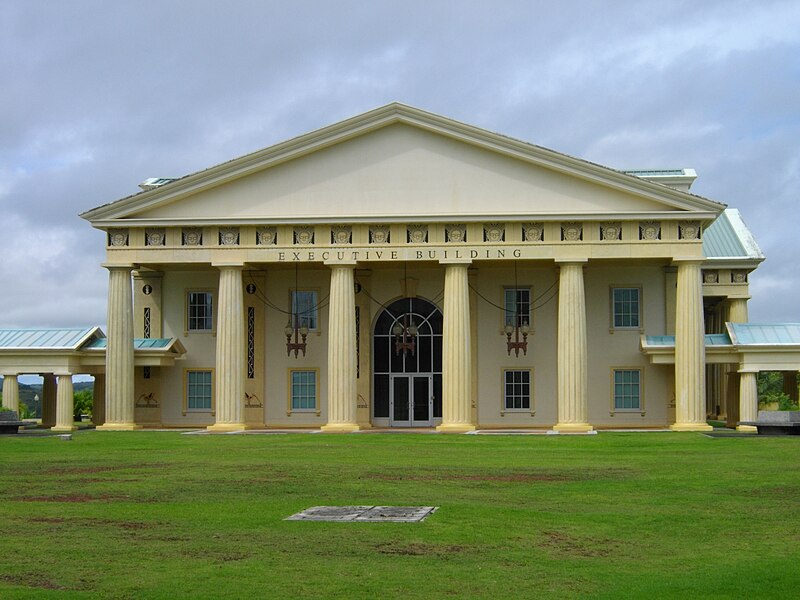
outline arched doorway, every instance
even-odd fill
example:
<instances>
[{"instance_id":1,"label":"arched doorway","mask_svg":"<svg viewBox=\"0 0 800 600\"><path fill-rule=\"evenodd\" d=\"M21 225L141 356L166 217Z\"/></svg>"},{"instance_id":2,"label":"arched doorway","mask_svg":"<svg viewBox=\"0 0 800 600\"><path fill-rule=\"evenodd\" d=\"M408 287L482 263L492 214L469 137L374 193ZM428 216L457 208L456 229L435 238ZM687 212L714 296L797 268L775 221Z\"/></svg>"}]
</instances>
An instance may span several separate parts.
<instances>
[{"instance_id":1,"label":"arched doorway","mask_svg":"<svg viewBox=\"0 0 800 600\"><path fill-rule=\"evenodd\" d=\"M395 301L383 310L376 320L373 338L373 424L403 427L431 427L441 419L442 357L442 313L433 303L421 298L403 298ZM407 327L412 321L417 330L413 340L413 349L398 347L395 332L398 324Z\"/></svg>"}]
</instances>

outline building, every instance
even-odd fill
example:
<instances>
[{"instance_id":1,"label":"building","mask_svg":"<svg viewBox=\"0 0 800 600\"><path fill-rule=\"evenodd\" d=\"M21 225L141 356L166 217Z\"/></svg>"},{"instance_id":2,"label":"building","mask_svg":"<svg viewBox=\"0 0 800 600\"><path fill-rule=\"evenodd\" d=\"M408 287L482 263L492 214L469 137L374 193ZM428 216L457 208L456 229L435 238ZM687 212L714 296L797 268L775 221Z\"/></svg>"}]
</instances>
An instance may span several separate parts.
<instances>
[{"instance_id":1,"label":"building","mask_svg":"<svg viewBox=\"0 0 800 600\"><path fill-rule=\"evenodd\" d=\"M534 428L584 433L599 428L663 428L704 431L709 413L747 420L756 415L755 379L742 364L744 349L731 336L731 323L747 322L748 276L764 258L736 210L689 192L696 175L691 169L620 172L400 104L392 104L182 178L147 179L138 193L80 215L107 235L109 290L104 429L131 429L143 426L207 427L218 432L269 427L351 431L372 427L434 427L446 433L495 428ZM148 362L138 357L147 338L172 347L170 352ZM708 343L726 349L711 362ZM783 348L800 351L800 339Z\"/></svg>"}]
</instances>

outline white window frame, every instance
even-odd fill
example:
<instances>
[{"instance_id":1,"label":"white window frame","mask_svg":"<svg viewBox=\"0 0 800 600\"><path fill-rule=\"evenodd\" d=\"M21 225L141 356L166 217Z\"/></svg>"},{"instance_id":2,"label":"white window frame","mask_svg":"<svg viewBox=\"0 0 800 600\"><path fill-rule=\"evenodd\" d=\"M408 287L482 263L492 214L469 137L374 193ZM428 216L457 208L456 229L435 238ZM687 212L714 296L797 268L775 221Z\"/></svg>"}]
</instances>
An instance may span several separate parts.
<instances>
[{"instance_id":1,"label":"white window frame","mask_svg":"<svg viewBox=\"0 0 800 600\"><path fill-rule=\"evenodd\" d=\"M184 369L184 415L187 413L214 413L215 407L215 399L214 394L215 388L214 369ZM193 386L202 386L208 388L208 394L201 397L208 398L208 406L191 407L192 393ZM197 383L191 381L191 375L199 374L208 375L208 381Z\"/></svg>"},{"instance_id":2,"label":"white window frame","mask_svg":"<svg viewBox=\"0 0 800 600\"><path fill-rule=\"evenodd\" d=\"M319 369L315 368L290 368L288 371L288 386L287 388L288 402L287 414L298 413L311 413L319 416L320 412L320 404L319 391L320 387L319 374ZM311 375L313 379L313 406L295 406L295 374L302 374ZM306 385L310 382L297 382L298 385ZM302 398L311 398L306 393Z\"/></svg>"},{"instance_id":3,"label":"white window frame","mask_svg":"<svg viewBox=\"0 0 800 600\"><path fill-rule=\"evenodd\" d=\"M319 331L319 291L316 289L292 289L290 292L290 304L293 317L293 325L296 327L301 327L305 321L309 331ZM300 306L298 300L301 294L311 294L311 305L309 309L306 309L305 305Z\"/></svg>"},{"instance_id":4,"label":"white window frame","mask_svg":"<svg viewBox=\"0 0 800 600\"><path fill-rule=\"evenodd\" d=\"M501 415L508 413L528 413L532 416L535 415L534 394L534 368L503 367L501 377ZM509 396L508 389L508 385L515 386L522 386L522 390L527 385L527 393L528 407L509 407L509 401L511 398L520 397L524 400L525 396L524 393L517 394L515 388ZM527 374L527 383L520 381L508 381L508 375L517 374Z\"/></svg>"},{"instance_id":5,"label":"white window frame","mask_svg":"<svg viewBox=\"0 0 800 600\"><path fill-rule=\"evenodd\" d=\"M186 291L185 297L186 305L185 316L186 314L186 333L213 333L215 328L215 317L214 313L215 305L215 295L212 290L204 289L192 289ZM193 294L202 294L206 296L208 300L205 304L210 312L207 316L201 317L193 317L192 312L192 307L197 306L199 307L204 305L191 303ZM210 327L199 327L193 326L200 318L209 320Z\"/></svg>"},{"instance_id":6,"label":"white window frame","mask_svg":"<svg viewBox=\"0 0 800 600\"><path fill-rule=\"evenodd\" d=\"M612 285L610 288L609 300L610 304L610 330L615 331L625 330L632 331L643 331L643 294L641 285ZM629 318L635 313L631 312L617 312L617 302L616 297L618 291L626 291L624 290L636 291L636 325L617 325L617 316L619 315L622 320ZM619 302L629 304L633 301L624 299Z\"/></svg>"},{"instance_id":7,"label":"white window frame","mask_svg":"<svg viewBox=\"0 0 800 600\"><path fill-rule=\"evenodd\" d=\"M643 417L645 413L644 406L644 372L642 368L638 367L615 367L611 369L611 414L618 413L641 413ZM637 373L637 381L617 381L617 374ZM638 402L638 406L618 406L618 399L633 398L635 397ZM632 386L635 385L638 393L636 396L629 393L625 386ZM618 394L618 386L622 386L622 391Z\"/></svg>"}]
</instances>

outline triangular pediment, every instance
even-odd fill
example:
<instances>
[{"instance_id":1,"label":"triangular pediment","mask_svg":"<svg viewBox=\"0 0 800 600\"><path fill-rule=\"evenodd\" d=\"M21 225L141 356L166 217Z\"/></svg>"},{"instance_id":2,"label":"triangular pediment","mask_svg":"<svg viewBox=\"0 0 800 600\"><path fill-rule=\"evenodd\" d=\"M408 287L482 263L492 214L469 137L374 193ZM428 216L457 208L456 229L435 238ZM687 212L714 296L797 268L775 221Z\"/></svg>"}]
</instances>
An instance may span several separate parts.
<instances>
[{"instance_id":1,"label":"triangular pediment","mask_svg":"<svg viewBox=\"0 0 800 600\"><path fill-rule=\"evenodd\" d=\"M563 216L588 218L689 212L704 218L716 216L723 205L635 177L400 105L392 105L329 127L85 213L84 217L98 225L114 222L201 222L409 220L474 218L509 219Z\"/></svg>"}]
</instances>

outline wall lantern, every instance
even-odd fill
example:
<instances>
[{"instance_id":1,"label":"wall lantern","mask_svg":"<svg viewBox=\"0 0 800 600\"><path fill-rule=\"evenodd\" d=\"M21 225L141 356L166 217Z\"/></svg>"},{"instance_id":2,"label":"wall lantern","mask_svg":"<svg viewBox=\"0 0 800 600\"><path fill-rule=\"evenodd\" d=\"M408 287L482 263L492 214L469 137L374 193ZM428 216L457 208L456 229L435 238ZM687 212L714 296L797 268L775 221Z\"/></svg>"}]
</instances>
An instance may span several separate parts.
<instances>
[{"instance_id":1,"label":"wall lantern","mask_svg":"<svg viewBox=\"0 0 800 600\"><path fill-rule=\"evenodd\" d=\"M409 350L413 356L415 352L415 342L418 330L413 318L406 313L402 318L402 323L398 320L394 325L392 331L395 337L395 350L397 356L402 351L405 355Z\"/></svg>"},{"instance_id":2,"label":"wall lantern","mask_svg":"<svg viewBox=\"0 0 800 600\"><path fill-rule=\"evenodd\" d=\"M517 358L521 349L526 356L527 352L527 339L530 329L526 319L520 325L515 311L514 319L515 325L507 324L504 329L507 339L507 349L509 357L513 349ZM520 340L520 332L522 335L522 340ZM512 333L514 337L514 341L512 341Z\"/></svg>"},{"instance_id":3,"label":"wall lantern","mask_svg":"<svg viewBox=\"0 0 800 600\"><path fill-rule=\"evenodd\" d=\"M298 282L298 266L296 262L295 267L295 283L294 294L290 294L289 320L284 330L286 338L287 356L290 356L294 352L295 359L301 351L304 357L306 355L307 339L309 330L306 321L298 318L298 314L295 310L296 306L295 298L299 289Z\"/></svg>"}]
</instances>

